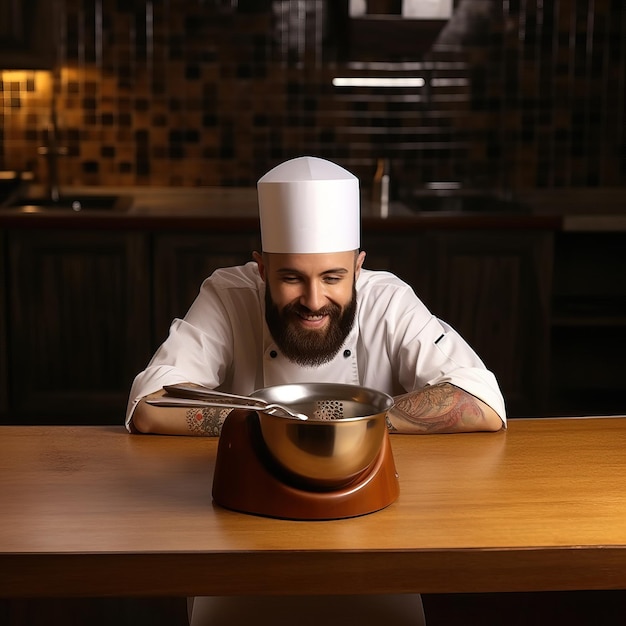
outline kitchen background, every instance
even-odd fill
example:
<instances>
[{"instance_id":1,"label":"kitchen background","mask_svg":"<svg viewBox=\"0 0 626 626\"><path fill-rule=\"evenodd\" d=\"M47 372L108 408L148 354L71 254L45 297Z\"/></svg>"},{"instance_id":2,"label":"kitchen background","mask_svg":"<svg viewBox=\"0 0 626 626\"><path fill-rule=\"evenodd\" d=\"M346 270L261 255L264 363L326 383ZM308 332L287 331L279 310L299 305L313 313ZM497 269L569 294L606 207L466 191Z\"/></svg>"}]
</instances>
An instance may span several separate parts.
<instances>
[{"instance_id":1,"label":"kitchen background","mask_svg":"<svg viewBox=\"0 0 626 626\"><path fill-rule=\"evenodd\" d=\"M42 37L49 37L48 71L0 70L0 170L30 170L43 183L47 175L45 156L38 150L49 138L52 115L56 112L60 148L59 176L61 184L133 186L251 186L271 166L294 155L311 154L333 159L357 173L368 184L379 157L389 157L396 189L439 181L457 181L468 187L487 187L513 193L516 189L623 187L626 167L624 130L626 63L626 13L623 0L458 0L453 18L432 36L425 23L404 24L400 18L381 17L376 40L360 39L357 21L349 18L346 0L50 0ZM427 80L424 87L384 89L332 86L337 76L419 76Z\"/></svg>"},{"instance_id":2,"label":"kitchen background","mask_svg":"<svg viewBox=\"0 0 626 626\"><path fill-rule=\"evenodd\" d=\"M390 159L394 192L446 181L505 193L530 192L560 217L581 199L580 231L536 226L536 214L523 220L527 228L452 226L418 219L395 227L370 226L368 260L389 261L420 280L437 277L433 303L468 327L513 393L508 398L512 415L624 414L623 354L626 350L625 226L626 3L622 0L456 0L453 18L441 24L403 20L383 13L398 2L387 1L368 36L367 21L349 18L347 0L0 0L0 170L32 171L37 182L48 183L47 155L40 148L53 146L52 121L57 119L59 179L62 185L144 188L223 186L252 187L266 170L289 157L310 154L333 159L355 172L368 186L380 156ZM130 383L159 343L175 309L183 314L208 267L249 253L250 232L213 231L213 222L178 219L176 202L169 218L82 215L58 217L4 214L0 230L0 424L122 423ZM500 623L504 614L510 623L622 624L626 599L620 590L611 592L431 596L428 623ZM27 599L0 602L0 623L15 626L47 624L174 624L181 610L154 599ZM424 77L424 88L333 87L333 77ZM17 58L10 48L11 16L18 11L30 33L28 58ZM607 216L609 202L623 215Z\"/></svg>"},{"instance_id":3,"label":"kitchen background","mask_svg":"<svg viewBox=\"0 0 626 626\"><path fill-rule=\"evenodd\" d=\"M346 0L0 0L0 145L0 174L26 170L44 185L54 170L65 189L98 189L101 196L128 197L127 209L107 211L22 210L13 186L0 207L0 422L25 420L120 423L132 380L167 334L172 319L184 315L204 278L217 267L245 262L258 244L254 186L260 175L283 160L306 153L334 159L359 175L366 190L382 157L389 162L395 203L386 220L379 198L364 210L363 239L370 268L391 270L409 283L431 309L458 329L496 373L506 394L510 416L624 413L622 356L626 350L626 284L615 278L626 273L625 147L626 13L623 0L457 0L450 20L404 19L400 12L409 0L357 0L369 13L355 18ZM387 88L335 86L334 78L421 78L425 85Z\"/></svg>"}]
</instances>

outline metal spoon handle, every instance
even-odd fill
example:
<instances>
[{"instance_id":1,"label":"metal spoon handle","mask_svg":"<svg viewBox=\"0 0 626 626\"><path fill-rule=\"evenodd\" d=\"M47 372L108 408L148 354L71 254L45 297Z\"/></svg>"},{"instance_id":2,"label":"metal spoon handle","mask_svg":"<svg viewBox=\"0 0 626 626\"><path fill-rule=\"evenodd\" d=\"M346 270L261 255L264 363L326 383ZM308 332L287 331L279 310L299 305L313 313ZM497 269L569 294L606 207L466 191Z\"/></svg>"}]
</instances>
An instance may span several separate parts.
<instances>
[{"instance_id":1,"label":"metal spoon handle","mask_svg":"<svg viewBox=\"0 0 626 626\"><path fill-rule=\"evenodd\" d=\"M294 411L287 407L276 403L270 403L260 398L253 397L218 391L210 388L182 383L165 385L164 390L169 394L175 397L196 399L219 403L221 398L229 400L239 405L243 404L256 410L261 410L267 413L304 420L308 419L307 415Z\"/></svg>"},{"instance_id":2,"label":"metal spoon handle","mask_svg":"<svg viewBox=\"0 0 626 626\"><path fill-rule=\"evenodd\" d=\"M218 391L211 389L193 386L182 383L165 385L164 390L175 397L204 399L211 400L216 397L227 398L253 403L256 406L264 405L268 404L265 400L253 398L253 397Z\"/></svg>"},{"instance_id":3,"label":"metal spoon handle","mask_svg":"<svg viewBox=\"0 0 626 626\"><path fill-rule=\"evenodd\" d=\"M248 403L238 403L227 399L214 401L199 399L172 397L173 398L162 397L146 400L146 403L153 406L168 407L186 407L207 408L212 407L255 410L275 415L280 417L293 418L301 420L305 420L309 417L298 412L293 412L286 407L269 403L255 403L251 401Z\"/></svg>"}]
</instances>

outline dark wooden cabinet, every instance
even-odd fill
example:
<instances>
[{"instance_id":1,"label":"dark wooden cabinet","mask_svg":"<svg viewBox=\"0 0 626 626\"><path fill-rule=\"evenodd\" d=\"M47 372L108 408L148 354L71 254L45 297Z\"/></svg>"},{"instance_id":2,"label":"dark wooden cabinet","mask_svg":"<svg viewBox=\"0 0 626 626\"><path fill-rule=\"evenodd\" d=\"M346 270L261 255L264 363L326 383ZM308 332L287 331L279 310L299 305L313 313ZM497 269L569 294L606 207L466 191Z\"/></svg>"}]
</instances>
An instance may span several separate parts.
<instances>
[{"instance_id":1,"label":"dark wooden cabinet","mask_svg":"<svg viewBox=\"0 0 626 626\"><path fill-rule=\"evenodd\" d=\"M9 409L11 417L23 423L122 423L130 385L135 374L145 366L150 355L150 279L147 240L143 234L106 231L21 230L9 233L8 346Z\"/></svg>"},{"instance_id":2,"label":"dark wooden cabinet","mask_svg":"<svg viewBox=\"0 0 626 626\"><path fill-rule=\"evenodd\" d=\"M257 230L238 231L104 231L20 229L6 232L0 246L5 269L0 277L0 355L0 412L4 419L26 423L122 423L131 382L165 338L173 318L184 316L205 278L220 267L242 264L252 259L252 251L260 249ZM363 234L363 248L367 253L365 268L389 270L407 281L433 313L451 324L464 336L499 379L511 417L544 414L549 382L550 333L556 330L550 322L553 231L448 230L389 232L367 229ZM605 335L618 331L624 337L624 326L611 325Z\"/></svg>"},{"instance_id":3,"label":"dark wooden cabinet","mask_svg":"<svg viewBox=\"0 0 626 626\"><path fill-rule=\"evenodd\" d=\"M548 380L549 325L552 264L552 233L548 231L442 231L438 232L383 235L372 233L364 234L364 248L367 252L366 267L390 270L411 284L419 297L433 313L453 326L466 339L497 377L504 393L510 415L517 416L538 414L545 408Z\"/></svg>"},{"instance_id":4,"label":"dark wooden cabinet","mask_svg":"<svg viewBox=\"0 0 626 626\"><path fill-rule=\"evenodd\" d=\"M217 269L246 263L252 259L252 251L261 249L257 230L248 232L192 234L187 232L163 234L159 233L154 235L154 300L153 304L155 349L166 337L169 327L173 319L183 317L197 295L203 280Z\"/></svg>"},{"instance_id":5,"label":"dark wooden cabinet","mask_svg":"<svg viewBox=\"0 0 626 626\"><path fill-rule=\"evenodd\" d=\"M0 69L51 69L55 62L55 52L58 29L57 18L55 10L55 3L45 0L0 0Z\"/></svg>"},{"instance_id":6,"label":"dark wooden cabinet","mask_svg":"<svg viewBox=\"0 0 626 626\"><path fill-rule=\"evenodd\" d=\"M624 357L626 352L626 232L563 232L556 234L553 299L553 314L551 322L551 380L550 411L555 415L626 414Z\"/></svg>"},{"instance_id":7,"label":"dark wooden cabinet","mask_svg":"<svg viewBox=\"0 0 626 626\"><path fill-rule=\"evenodd\" d=\"M385 270L393 273L411 285L422 301L429 307L434 303L434 278L431 265L432 261L433 245L431 237L424 233L407 232L403 234L396 233L390 234L386 233L364 232L362 239L362 248L366 253L364 267L374 270Z\"/></svg>"},{"instance_id":8,"label":"dark wooden cabinet","mask_svg":"<svg viewBox=\"0 0 626 626\"><path fill-rule=\"evenodd\" d=\"M548 387L550 297L552 268L552 233L543 231L468 231L464 232L443 232L436 236L436 252L431 267L435 275L435 310L438 316L450 323L473 347L485 363L496 374L504 395L510 417L516 417L541 414L544 409Z\"/></svg>"},{"instance_id":9,"label":"dark wooden cabinet","mask_svg":"<svg viewBox=\"0 0 626 626\"><path fill-rule=\"evenodd\" d=\"M7 370L7 345L6 308L7 304L6 293L6 273L0 269L0 423L2 420L2 416L5 415L8 409ZM0 229L0 268L7 268L7 263L5 248L5 233Z\"/></svg>"}]
</instances>

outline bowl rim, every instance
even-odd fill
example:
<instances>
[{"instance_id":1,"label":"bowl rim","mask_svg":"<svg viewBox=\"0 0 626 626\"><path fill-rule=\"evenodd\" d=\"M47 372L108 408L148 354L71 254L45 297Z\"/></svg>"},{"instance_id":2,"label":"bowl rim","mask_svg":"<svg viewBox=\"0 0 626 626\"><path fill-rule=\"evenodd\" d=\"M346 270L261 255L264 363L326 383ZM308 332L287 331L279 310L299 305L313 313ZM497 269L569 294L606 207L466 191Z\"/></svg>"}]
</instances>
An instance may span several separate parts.
<instances>
[{"instance_id":1,"label":"bowl rim","mask_svg":"<svg viewBox=\"0 0 626 626\"><path fill-rule=\"evenodd\" d=\"M337 390L346 391L353 391L357 392L342 398L330 398L340 401L344 400L367 403L377 411L366 415L348 417L337 419L323 419L311 417L307 420L297 420L293 418L277 418L282 420L287 419L302 425L325 425L347 423L371 419L387 413L394 405L394 398L385 392L372 388L354 384L344 383L318 382L306 382L302 383L289 383L269 386L255 390L250 396L283 404L289 407L291 404L305 401L295 396L303 389L314 387L315 395L307 397L306 401L313 401L317 399L329 400L328 395ZM266 397L275 391L285 391L290 392L291 397L285 398L274 398ZM370 402L355 396L362 394L377 399L386 406L375 407L374 401ZM277 417L270 414L263 414L269 417Z\"/></svg>"}]
</instances>

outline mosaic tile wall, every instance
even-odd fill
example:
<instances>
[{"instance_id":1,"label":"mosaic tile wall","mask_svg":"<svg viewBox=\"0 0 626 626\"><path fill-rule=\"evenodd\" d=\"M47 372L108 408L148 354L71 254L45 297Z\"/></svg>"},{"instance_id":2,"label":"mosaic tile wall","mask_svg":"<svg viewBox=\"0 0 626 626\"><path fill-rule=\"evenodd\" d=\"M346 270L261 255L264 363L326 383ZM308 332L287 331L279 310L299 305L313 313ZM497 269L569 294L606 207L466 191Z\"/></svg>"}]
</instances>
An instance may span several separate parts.
<instances>
[{"instance_id":1,"label":"mosaic tile wall","mask_svg":"<svg viewBox=\"0 0 626 626\"><path fill-rule=\"evenodd\" d=\"M390 157L397 188L444 180L500 188L623 186L626 177L624 127L626 64L626 11L622 0L458 0L456 13L429 52L392 59L389 47L395 36L382 32L379 43L367 52L351 50L341 0L48 0L56 3L56 63L53 72L0 70L0 169L32 169L40 181L46 181L46 161L37 149L46 143L53 107L57 115L59 144L65 151L59 158L61 184L91 185L252 185L268 168L291 156L312 154L334 159L369 182L378 156ZM340 76L424 76L426 87L406 89L334 88L331 79Z\"/></svg>"}]
</instances>

